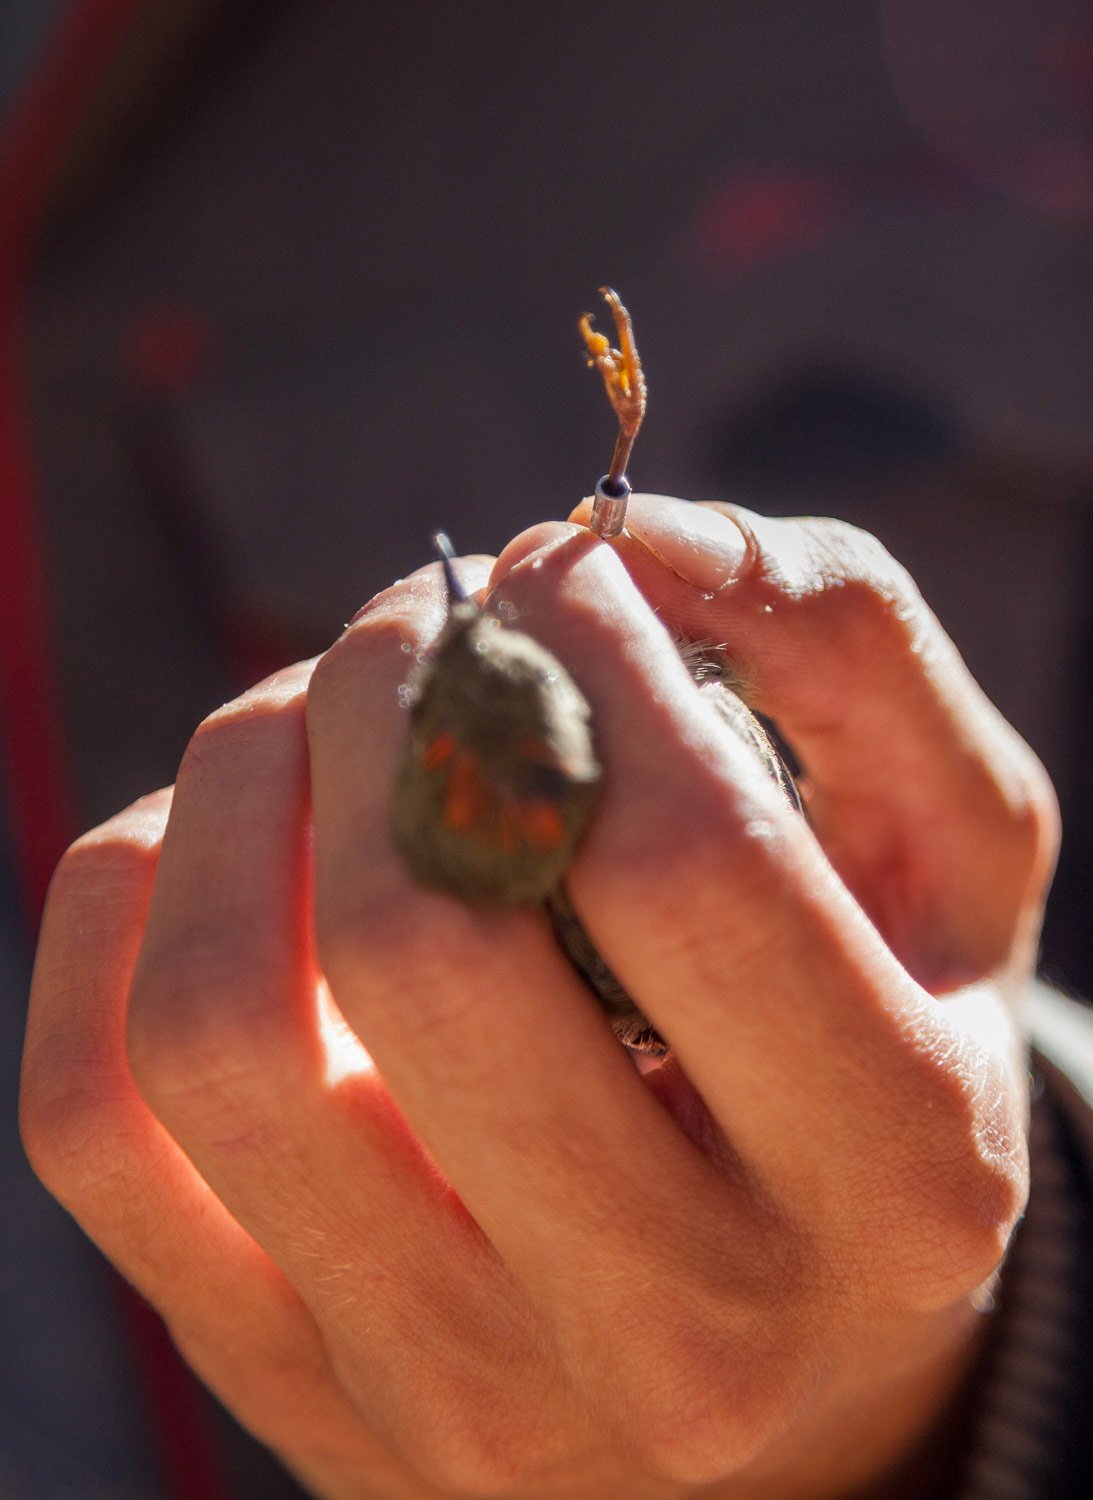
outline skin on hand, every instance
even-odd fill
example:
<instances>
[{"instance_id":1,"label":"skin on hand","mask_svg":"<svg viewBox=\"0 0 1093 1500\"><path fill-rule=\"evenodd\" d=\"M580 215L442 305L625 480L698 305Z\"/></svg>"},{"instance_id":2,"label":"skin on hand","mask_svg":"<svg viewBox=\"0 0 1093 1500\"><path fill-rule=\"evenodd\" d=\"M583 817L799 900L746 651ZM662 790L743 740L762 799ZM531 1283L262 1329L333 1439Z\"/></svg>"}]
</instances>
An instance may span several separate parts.
<instances>
[{"instance_id":1,"label":"skin on hand","mask_svg":"<svg viewBox=\"0 0 1093 1500\"><path fill-rule=\"evenodd\" d=\"M627 533L609 545L575 525L540 527L513 542L493 570L489 598L565 662L593 706L606 792L568 882L575 908L607 961L675 1051L658 1075L639 1077L534 909L485 914L413 885L390 843L389 796L407 730L398 687L444 623L444 591L435 566L381 594L320 661L284 671L205 721L186 752L175 791L140 803L75 844L57 872L42 933L24 1063L23 1138L40 1176L168 1321L183 1351L223 1400L325 1500L456 1495L797 1500L879 1488L963 1378L977 1332L971 1295L996 1268L1027 1195L1023 1051L1014 1002L1029 974L1057 836L1054 800L1038 761L985 702L907 577L872 539L834 522L788 522L634 497ZM802 756L813 829L796 816L688 679L665 628L729 643L758 707L776 717ZM362 1047L349 1067L332 1068L319 979ZM471 587L487 585L488 563L463 563Z\"/></svg>"}]
</instances>

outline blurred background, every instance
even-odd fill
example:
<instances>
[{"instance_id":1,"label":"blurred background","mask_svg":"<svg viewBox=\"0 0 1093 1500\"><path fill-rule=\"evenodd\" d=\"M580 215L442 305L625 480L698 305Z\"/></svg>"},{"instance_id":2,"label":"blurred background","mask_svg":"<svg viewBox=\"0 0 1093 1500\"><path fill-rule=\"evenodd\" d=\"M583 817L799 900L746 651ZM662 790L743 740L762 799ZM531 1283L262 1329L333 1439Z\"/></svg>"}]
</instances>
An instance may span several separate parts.
<instances>
[{"instance_id":1,"label":"blurred background","mask_svg":"<svg viewBox=\"0 0 1093 1500\"><path fill-rule=\"evenodd\" d=\"M584 371L575 322L609 280L631 305L652 395L631 475L640 489L740 501L770 513L835 513L874 530L910 568L987 691L1048 763L1064 808L1066 840L1045 936L1044 971L1071 991L1093 994L1091 702L1093 695L1093 16L1080 0L687 0L670 5L484 0L264 0L4 0L0 23L0 1044L5 1099L0 1161L10 1212L0 1243L0 1497L207 1500L296 1493L174 1367L157 1325L123 1293L22 1164L11 1120L33 930L50 868L71 836L172 777L189 734L201 716L261 673L322 648L368 595L427 559L429 531L444 524L463 550L494 550L526 523L565 515L605 468L614 431L598 382Z\"/></svg>"}]
</instances>

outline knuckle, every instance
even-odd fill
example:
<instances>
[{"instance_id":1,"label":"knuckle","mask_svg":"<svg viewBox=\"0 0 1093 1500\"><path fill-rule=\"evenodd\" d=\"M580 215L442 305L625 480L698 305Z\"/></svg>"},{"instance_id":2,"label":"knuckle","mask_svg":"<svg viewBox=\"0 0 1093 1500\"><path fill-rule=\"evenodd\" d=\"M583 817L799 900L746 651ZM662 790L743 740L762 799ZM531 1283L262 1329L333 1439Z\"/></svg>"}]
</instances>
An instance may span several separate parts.
<instances>
[{"instance_id":1,"label":"knuckle","mask_svg":"<svg viewBox=\"0 0 1093 1500\"><path fill-rule=\"evenodd\" d=\"M1002 816L998 821L1006 842L1006 851L1013 865L1028 872L1029 883L1043 888L1050 879L1058 854L1061 837L1061 821L1058 800L1048 773L1033 751L1013 732L1016 743L1015 754L1016 772L1008 781L999 777L999 788L1003 804Z\"/></svg>"},{"instance_id":2,"label":"knuckle","mask_svg":"<svg viewBox=\"0 0 1093 1500\"><path fill-rule=\"evenodd\" d=\"M999 1139L994 1122L969 1130L970 1141L959 1162L949 1172L943 1215L934 1235L934 1282L939 1298L964 1295L989 1277L1001 1262L1013 1232L1026 1207L1028 1195L1028 1166L1023 1144Z\"/></svg>"},{"instance_id":3,"label":"knuckle","mask_svg":"<svg viewBox=\"0 0 1093 1500\"><path fill-rule=\"evenodd\" d=\"M870 1260L874 1283L885 1295L918 1311L935 1311L964 1297L997 1269L1027 1202L1029 1182L1025 1130L1020 1108L1000 1070L968 1059L954 1065L951 1059L939 1062L921 1096L920 1120L912 1121L895 1146L899 1159L890 1156L886 1190L879 1194L865 1183L856 1241Z\"/></svg>"},{"instance_id":4,"label":"knuckle","mask_svg":"<svg viewBox=\"0 0 1093 1500\"><path fill-rule=\"evenodd\" d=\"M916 586L909 580L871 574L832 579L820 597L819 607L831 632L835 646L852 659L867 658L873 673L886 658L907 659L918 654L922 642L925 609Z\"/></svg>"},{"instance_id":5,"label":"knuckle","mask_svg":"<svg viewBox=\"0 0 1093 1500\"><path fill-rule=\"evenodd\" d=\"M295 743L300 732L309 684L315 668L310 660L286 667L209 713L199 724L191 736L181 762L178 778L179 785L248 774L252 769L254 758L270 745L285 743L286 735Z\"/></svg>"},{"instance_id":6,"label":"knuckle","mask_svg":"<svg viewBox=\"0 0 1093 1500\"><path fill-rule=\"evenodd\" d=\"M206 1096L210 1102L230 1097L248 1080L267 1070L278 1029L268 1024L268 996L220 933L176 941L169 950L143 956L132 986L127 1031L128 1060L134 1080L148 1103L160 1114L177 1099Z\"/></svg>"},{"instance_id":7,"label":"knuckle","mask_svg":"<svg viewBox=\"0 0 1093 1500\"><path fill-rule=\"evenodd\" d=\"M482 1499L519 1493L521 1484L528 1478L513 1457L499 1451L496 1440L491 1442L486 1431L469 1432L462 1423L456 1430L446 1412L445 1419L430 1426L427 1436L417 1434L413 1445L414 1463L421 1477L441 1494L458 1494Z\"/></svg>"},{"instance_id":8,"label":"knuckle","mask_svg":"<svg viewBox=\"0 0 1093 1500\"><path fill-rule=\"evenodd\" d=\"M263 1289L280 1303L279 1316L260 1319L244 1315L226 1339L224 1316L188 1315L186 1319L168 1319L171 1336L186 1362L211 1386L232 1389L236 1414L259 1440L272 1447L283 1441L285 1432L291 1430L299 1448L321 1443L325 1430L336 1425L338 1414L330 1399L330 1374L325 1352L311 1322L294 1292L268 1286Z\"/></svg>"},{"instance_id":9,"label":"knuckle","mask_svg":"<svg viewBox=\"0 0 1093 1500\"><path fill-rule=\"evenodd\" d=\"M155 871L157 850L146 842L130 836L113 821L78 838L65 852L54 871L47 896L46 910L47 916L61 908L70 909L77 904L83 910L94 907L108 912L129 903L146 889Z\"/></svg>"},{"instance_id":10,"label":"knuckle","mask_svg":"<svg viewBox=\"0 0 1093 1500\"><path fill-rule=\"evenodd\" d=\"M690 1487L711 1484L745 1468L768 1444L786 1420L788 1391L782 1360L765 1353L747 1332L732 1334L716 1321L704 1324L669 1323L656 1330L644 1329L640 1341L640 1363L628 1352L611 1376L614 1409L621 1414L621 1441L660 1482Z\"/></svg>"},{"instance_id":11,"label":"knuckle","mask_svg":"<svg viewBox=\"0 0 1093 1500\"><path fill-rule=\"evenodd\" d=\"M302 712L302 685L289 694L277 690L275 679L214 710L200 723L189 741L179 769L178 784L182 787L239 772L246 774L256 753L272 736L282 731L295 712Z\"/></svg>"},{"instance_id":12,"label":"knuckle","mask_svg":"<svg viewBox=\"0 0 1093 1500\"><path fill-rule=\"evenodd\" d=\"M859 648L874 651L878 645L914 647L921 632L925 610L919 591L909 573L874 536L846 522L828 517L783 523L798 530L794 551L806 560L787 570L790 576L779 581L788 583L802 608L845 649Z\"/></svg>"},{"instance_id":13,"label":"knuckle","mask_svg":"<svg viewBox=\"0 0 1093 1500\"><path fill-rule=\"evenodd\" d=\"M549 1431L529 1403L515 1402L495 1390L468 1393L465 1372L453 1372L451 1381L429 1401L434 1419L417 1422L407 1446L419 1475L443 1494L457 1494L481 1500L526 1493L538 1486L544 1475L567 1457L562 1431Z\"/></svg>"},{"instance_id":14,"label":"knuckle","mask_svg":"<svg viewBox=\"0 0 1093 1500\"><path fill-rule=\"evenodd\" d=\"M923 1174L924 1189L933 1193L932 1200L920 1195L914 1205L914 1219L876 1213L869 1245L858 1242L850 1261L886 1308L893 1306L918 1314L938 1312L959 1302L992 1276L1003 1260L1019 1215L1023 1196L1004 1181L994 1188L980 1181L969 1189L970 1201L962 1201L951 1192L951 1184L937 1182L937 1173ZM881 1241L880 1229L887 1222L891 1233Z\"/></svg>"},{"instance_id":15,"label":"knuckle","mask_svg":"<svg viewBox=\"0 0 1093 1500\"><path fill-rule=\"evenodd\" d=\"M50 1060L39 1058L33 1068L25 1068L19 1105L19 1125L24 1151L37 1176L55 1197L74 1209L92 1192L100 1196L105 1186L119 1177L134 1157L136 1145L125 1125L125 1114L114 1094L106 1088L85 1057L68 1045Z\"/></svg>"},{"instance_id":16,"label":"knuckle","mask_svg":"<svg viewBox=\"0 0 1093 1500\"><path fill-rule=\"evenodd\" d=\"M417 647L422 647L431 633L428 619L418 617L422 612L415 609L415 596L392 590L393 600L385 604L381 595L374 613L367 614L348 629L326 650L315 665L309 684L307 710L309 718L323 716L342 699L347 685L358 681L362 673L379 663L394 660L401 661Z\"/></svg>"},{"instance_id":17,"label":"knuckle","mask_svg":"<svg viewBox=\"0 0 1093 1500\"><path fill-rule=\"evenodd\" d=\"M119 912L141 904L155 873L157 840L146 826L132 828L128 812L80 837L66 852L53 875L44 913L42 944L35 976L20 1082L19 1127L25 1152L38 1177L64 1202L81 1193L88 1184L113 1174L129 1153L125 1088L108 1016L87 1004L87 962L82 953L94 951L101 930L104 940L113 941ZM76 961L55 938L78 930L83 951ZM63 1021L53 1019L59 1002L63 1003Z\"/></svg>"},{"instance_id":18,"label":"knuckle","mask_svg":"<svg viewBox=\"0 0 1093 1500\"><path fill-rule=\"evenodd\" d=\"M833 578L846 577L868 582L878 593L884 594L903 587L908 579L907 572L875 535L842 519L821 516L803 523L810 534L822 565Z\"/></svg>"},{"instance_id":19,"label":"knuckle","mask_svg":"<svg viewBox=\"0 0 1093 1500\"><path fill-rule=\"evenodd\" d=\"M393 704L443 622L443 615L430 626L424 612L410 596L400 606L386 605L352 625L317 661L309 683L304 713L307 738L312 748L313 763L322 766L334 746L345 743L356 745L369 741L379 711L382 717Z\"/></svg>"},{"instance_id":20,"label":"knuckle","mask_svg":"<svg viewBox=\"0 0 1093 1500\"><path fill-rule=\"evenodd\" d=\"M1014 1200L1018 1197L1003 1183L995 1190L985 1192L980 1183L976 1209L961 1213L959 1220L950 1214L931 1239L920 1236L922 1247L922 1270L916 1280L920 1295L911 1299L916 1310L933 1311L953 1304L987 1281L998 1269L1005 1255L1020 1213Z\"/></svg>"},{"instance_id":21,"label":"knuckle","mask_svg":"<svg viewBox=\"0 0 1093 1500\"><path fill-rule=\"evenodd\" d=\"M342 685L354 669L369 633L362 621L328 647L315 666L309 688L307 710L308 718L321 713L332 700L337 701Z\"/></svg>"},{"instance_id":22,"label":"knuckle","mask_svg":"<svg viewBox=\"0 0 1093 1500\"><path fill-rule=\"evenodd\" d=\"M19 1127L24 1151L37 1176L50 1190L55 1190L71 1176L71 1163L80 1161L83 1145L89 1133L86 1117L87 1091L49 1079L40 1066L32 1074L25 1063L19 1102Z\"/></svg>"},{"instance_id":23,"label":"knuckle","mask_svg":"<svg viewBox=\"0 0 1093 1500\"><path fill-rule=\"evenodd\" d=\"M209 734L275 716L282 710L294 710L302 707L315 666L313 659L288 664L209 713L198 726L193 738L199 739Z\"/></svg>"}]
</instances>

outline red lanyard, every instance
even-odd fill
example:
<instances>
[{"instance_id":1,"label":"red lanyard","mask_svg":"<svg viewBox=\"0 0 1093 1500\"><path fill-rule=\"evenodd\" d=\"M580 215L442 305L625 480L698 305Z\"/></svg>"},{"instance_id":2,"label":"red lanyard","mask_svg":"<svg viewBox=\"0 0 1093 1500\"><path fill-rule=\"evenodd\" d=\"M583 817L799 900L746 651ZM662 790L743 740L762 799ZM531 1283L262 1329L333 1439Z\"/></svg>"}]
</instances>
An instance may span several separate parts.
<instances>
[{"instance_id":1,"label":"red lanyard","mask_svg":"<svg viewBox=\"0 0 1093 1500\"><path fill-rule=\"evenodd\" d=\"M25 307L36 240L53 179L96 84L141 7L141 0L68 0L34 70L18 94L0 130L0 700L6 707L0 719L0 773L6 778L13 849L28 931L36 931L52 869L77 830L66 753L62 703L49 629L48 593L42 559L33 469L27 436L24 363ZM229 1489L208 1428L200 1387L178 1356L161 1320L120 1278L115 1278L120 1308L141 1383L171 1500L229 1500Z\"/></svg>"}]
</instances>

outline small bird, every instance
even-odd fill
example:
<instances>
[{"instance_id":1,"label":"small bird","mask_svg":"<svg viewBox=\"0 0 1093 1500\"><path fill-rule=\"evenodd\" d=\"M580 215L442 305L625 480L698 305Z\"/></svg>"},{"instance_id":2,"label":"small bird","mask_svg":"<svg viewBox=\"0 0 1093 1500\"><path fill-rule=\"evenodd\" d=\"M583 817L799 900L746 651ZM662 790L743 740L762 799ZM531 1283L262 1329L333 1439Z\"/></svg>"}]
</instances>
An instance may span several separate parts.
<instances>
[{"instance_id":1,"label":"small bird","mask_svg":"<svg viewBox=\"0 0 1093 1500\"><path fill-rule=\"evenodd\" d=\"M396 782L392 822L395 841L415 877L424 885L447 890L475 905L508 905L545 900L560 882L594 804L602 773L592 743L590 706L560 662L530 636L483 612L462 590L454 572L450 540L440 531L433 539L444 564L449 596L449 618L433 651L408 687L411 707L409 743Z\"/></svg>"},{"instance_id":2,"label":"small bird","mask_svg":"<svg viewBox=\"0 0 1093 1500\"><path fill-rule=\"evenodd\" d=\"M432 538L445 570L449 617L435 647L408 684L411 732L395 785L391 824L395 844L416 881L483 908L545 903L560 944L595 995L622 1043L633 1052L664 1056L669 1045L643 1015L590 940L564 889L563 878L596 804L602 773L595 749L590 707L564 665L527 633L482 611L461 587L454 566L454 550L445 532ZM591 364L600 370L620 427L610 470L598 483L590 527L607 537L622 529L630 487L624 471L646 407L646 389L628 312L615 292L602 288L614 315L620 348L593 330L587 313L579 323ZM801 806L792 777L766 729L746 705L723 648L680 641L679 650L696 683L726 723L756 755L798 811Z\"/></svg>"}]
</instances>

